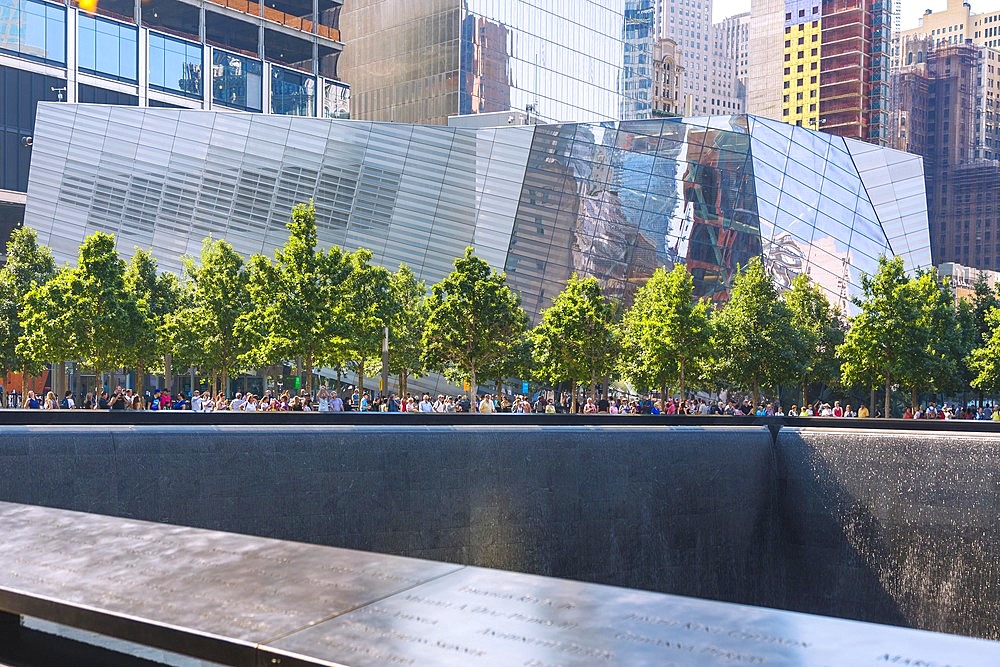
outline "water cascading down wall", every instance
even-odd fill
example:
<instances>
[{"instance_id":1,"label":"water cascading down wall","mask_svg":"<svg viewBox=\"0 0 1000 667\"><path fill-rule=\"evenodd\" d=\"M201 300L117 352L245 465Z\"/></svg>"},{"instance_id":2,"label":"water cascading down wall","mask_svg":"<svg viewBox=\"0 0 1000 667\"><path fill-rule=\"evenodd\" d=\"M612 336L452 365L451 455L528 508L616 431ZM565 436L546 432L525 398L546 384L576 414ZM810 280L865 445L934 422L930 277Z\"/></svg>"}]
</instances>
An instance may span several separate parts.
<instances>
[{"instance_id":1,"label":"water cascading down wall","mask_svg":"<svg viewBox=\"0 0 1000 667\"><path fill-rule=\"evenodd\" d=\"M1000 488L1000 433L950 433L752 426L584 426L506 425L501 421L452 425L215 425L184 419L184 425L0 426L0 500L34 504L560 577L1000 639Z\"/></svg>"}]
</instances>

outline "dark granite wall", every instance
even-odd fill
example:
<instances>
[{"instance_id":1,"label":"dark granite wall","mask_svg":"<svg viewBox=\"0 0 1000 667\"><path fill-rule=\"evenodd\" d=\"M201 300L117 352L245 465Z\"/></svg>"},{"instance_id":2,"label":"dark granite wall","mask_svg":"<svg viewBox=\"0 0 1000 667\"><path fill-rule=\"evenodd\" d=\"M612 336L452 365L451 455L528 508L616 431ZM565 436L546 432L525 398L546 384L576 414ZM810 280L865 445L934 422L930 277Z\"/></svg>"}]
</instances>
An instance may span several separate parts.
<instances>
[{"instance_id":1,"label":"dark granite wall","mask_svg":"<svg viewBox=\"0 0 1000 667\"><path fill-rule=\"evenodd\" d=\"M765 427L586 428L430 426L390 427L93 426L89 427L5 427L0 435L0 500L42 505L367 550L755 604L772 604L781 581L777 533L771 436Z\"/></svg>"},{"instance_id":2,"label":"dark granite wall","mask_svg":"<svg viewBox=\"0 0 1000 667\"><path fill-rule=\"evenodd\" d=\"M767 427L367 426L0 426L0 499L548 575L1000 639L1000 435L980 434L782 428L773 439Z\"/></svg>"}]
</instances>

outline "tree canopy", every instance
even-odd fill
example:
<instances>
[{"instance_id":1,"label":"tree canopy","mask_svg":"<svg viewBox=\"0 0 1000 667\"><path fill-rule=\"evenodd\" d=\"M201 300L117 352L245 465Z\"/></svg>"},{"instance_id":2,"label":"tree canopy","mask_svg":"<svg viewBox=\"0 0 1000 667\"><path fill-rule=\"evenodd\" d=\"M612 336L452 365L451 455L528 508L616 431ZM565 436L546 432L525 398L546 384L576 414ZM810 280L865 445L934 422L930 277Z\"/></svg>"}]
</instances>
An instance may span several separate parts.
<instances>
[{"instance_id":1,"label":"tree canopy","mask_svg":"<svg viewBox=\"0 0 1000 667\"><path fill-rule=\"evenodd\" d=\"M469 381L469 400L474 403L478 372L495 365L506 356L513 353L517 342L525 333L527 318L520 305L520 298L507 285L505 275L494 270L468 247L464 256L455 260L453 272L432 287L427 321L423 333L424 357L429 367L448 372L452 378Z\"/></svg>"},{"instance_id":2,"label":"tree canopy","mask_svg":"<svg viewBox=\"0 0 1000 667\"><path fill-rule=\"evenodd\" d=\"M633 305L625 312L621 326L622 336L622 350L620 361L623 374L635 387L653 387L659 389L661 397L666 398L667 388L675 385L683 396L692 377L696 379L700 376L711 353L711 306L705 299L695 301L693 277L684 265L677 263L669 273L662 267L657 269L652 276L637 292Z\"/></svg>"}]
</instances>

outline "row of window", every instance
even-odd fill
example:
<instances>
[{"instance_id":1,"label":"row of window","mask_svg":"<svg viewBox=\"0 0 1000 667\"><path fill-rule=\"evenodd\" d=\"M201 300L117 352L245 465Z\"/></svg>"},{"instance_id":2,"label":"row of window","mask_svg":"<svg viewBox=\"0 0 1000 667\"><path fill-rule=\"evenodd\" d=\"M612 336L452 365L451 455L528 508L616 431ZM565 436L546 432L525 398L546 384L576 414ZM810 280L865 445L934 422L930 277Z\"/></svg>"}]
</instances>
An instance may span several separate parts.
<instances>
[{"instance_id":1,"label":"row of window","mask_svg":"<svg viewBox=\"0 0 1000 667\"><path fill-rule=\"evenodd\" d=\"M138 27L80 13L78 24L78 69L83 72L132 84L138 83ZM0 30L0 51L47 63L66 66L66 8L34 0L0 0L0 10L14 10L21 20L15 24L20 29ZM203 99L206 77L203 45L150 31L148 41L148 83L150 88L199 100ZM263 112L263 61L213 49L210 79L213 103L249 111ZM307 73L271 66L271 113L295 115L316 115L316 78ZM334 115L346 115L346 108L335 110ZM324 100L331 92L324 90Z\"/></svg>"}]
</instances>

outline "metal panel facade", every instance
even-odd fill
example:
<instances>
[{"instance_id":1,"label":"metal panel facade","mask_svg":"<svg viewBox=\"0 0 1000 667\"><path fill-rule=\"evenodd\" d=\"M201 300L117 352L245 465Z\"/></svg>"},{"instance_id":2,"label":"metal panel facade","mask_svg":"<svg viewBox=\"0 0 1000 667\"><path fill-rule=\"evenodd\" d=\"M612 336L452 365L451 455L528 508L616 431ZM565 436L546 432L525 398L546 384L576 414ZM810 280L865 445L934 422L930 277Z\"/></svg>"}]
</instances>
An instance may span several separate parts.
<instances>
[{"instance_id":1,"label":"metal panel facade","mask_svg":"<svg viewBox=\"0 0 1000 667\"><path fill-rule=\"evenodd\" d=\"M180 271L183 254L196 255L205 237L225 238L242 254L270 254L288 238L284 224L295 202L315 201L320 245L370 248L376 262L393 269L404 261L429 284L442 278L469 244L495 268L504 269L534 319L573 273L598 276L607 294L628 300L656 267L685 263L694 274L697 294L724 304L734 272L752 256L760 255L783 287L798 273L807 272L846 310L864 272L873 273L881 254L902 254L909 269L930 265L927 219L920 158L768 120L742 115L587 124L581 123L478 129L196 111L41 103L35 134L26 218L61 262L74 262L80 242L95 230L116 234L120 253L129 257L136 246L151 249L163 270Z\"/></svg>"}]
</instances>

